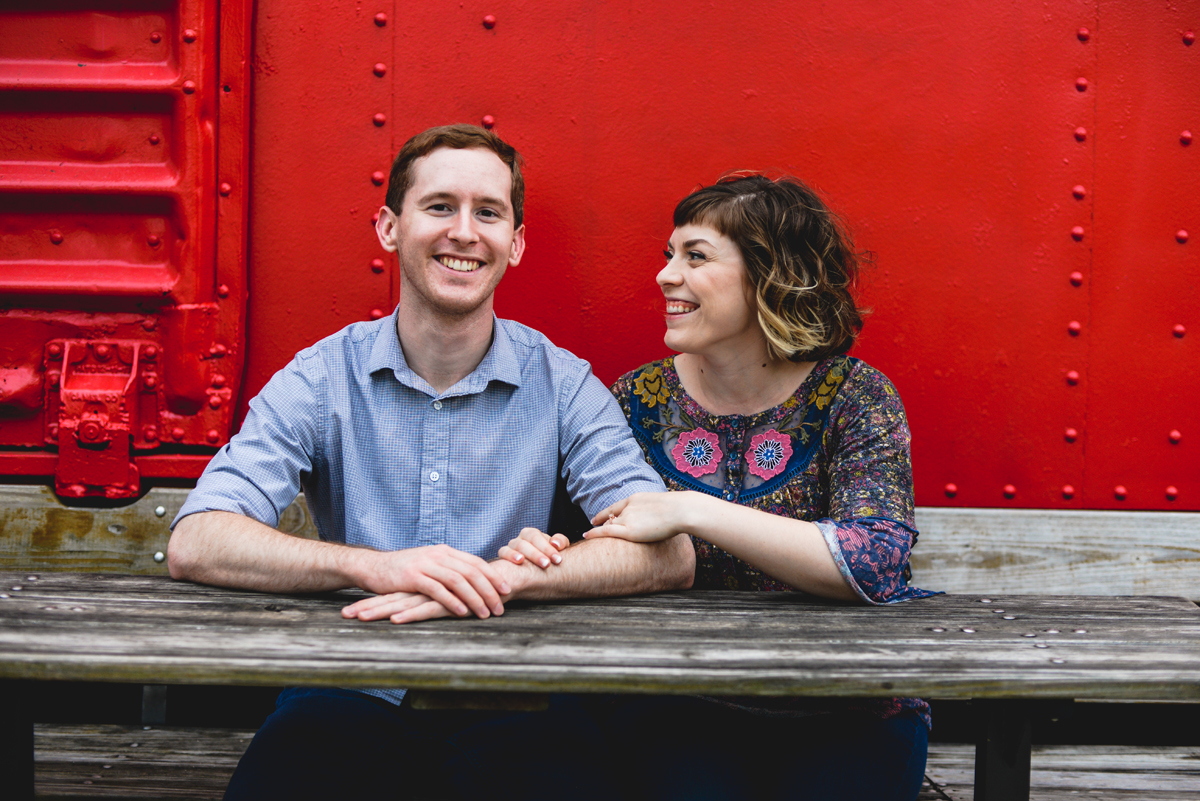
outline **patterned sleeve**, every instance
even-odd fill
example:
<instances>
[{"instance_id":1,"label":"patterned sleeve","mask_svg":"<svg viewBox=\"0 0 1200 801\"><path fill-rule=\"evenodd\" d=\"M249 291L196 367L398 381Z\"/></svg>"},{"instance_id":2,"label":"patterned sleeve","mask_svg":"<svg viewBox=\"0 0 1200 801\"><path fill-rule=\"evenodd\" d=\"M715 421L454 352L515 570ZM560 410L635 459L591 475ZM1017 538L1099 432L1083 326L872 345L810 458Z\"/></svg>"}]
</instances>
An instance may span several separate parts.
<instances>
[{"instance_id":1,"label":"patterned sleeve","mask_svg":"<svg viewBox=\"0 0 1200 801\"><path fill-rule=\"evenodd\" d=\"M821 447L826 455L829 505L828 517L817 522L843 575L861 599L871 604L890 603L931 594L907 586L909 552L918 535L915 528L909 430L901 399L890 381L878 371L861 362L843 387L831 411Z\"/></svg>"}]
</instances>

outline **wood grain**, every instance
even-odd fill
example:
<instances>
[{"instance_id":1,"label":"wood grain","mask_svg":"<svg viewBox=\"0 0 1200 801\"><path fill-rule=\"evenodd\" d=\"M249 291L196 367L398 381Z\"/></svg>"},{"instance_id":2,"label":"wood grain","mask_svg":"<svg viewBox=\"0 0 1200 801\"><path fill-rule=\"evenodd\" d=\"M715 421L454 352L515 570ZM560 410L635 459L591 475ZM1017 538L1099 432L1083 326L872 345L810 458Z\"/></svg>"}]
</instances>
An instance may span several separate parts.
<instances>
[{"instance_id":1,"label":"wood grain","mask_svg":"<svg viewBox=\"0 0 1200 801\"><path fill-rule=\"evenodd\" d=\"M297 597L230 591L154 577L45 573L30 582L28 574L2 573L0 579L0 635L0 677L174 683L299 684L483 691L633 692L840 696L998 697L1175 700L1200 698L1200 610L1184 599L1142 597L1000 596L942 596L886 607L861 607L814 600L794 593L699 592L554 604L514 605L504 617L487 620L441 620L400 627L343 620L338 611L355 593Z\"/></svg>"}]
</instances>

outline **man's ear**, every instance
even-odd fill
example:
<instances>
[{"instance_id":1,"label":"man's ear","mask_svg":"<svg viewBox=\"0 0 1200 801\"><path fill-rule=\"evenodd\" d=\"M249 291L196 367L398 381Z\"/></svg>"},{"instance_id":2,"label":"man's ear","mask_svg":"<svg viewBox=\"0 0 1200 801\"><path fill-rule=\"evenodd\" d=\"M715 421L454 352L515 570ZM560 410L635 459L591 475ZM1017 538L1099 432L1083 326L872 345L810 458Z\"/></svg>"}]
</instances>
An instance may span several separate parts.
<instances>
[{"instance_id":1,"label":"man's ear","mask_svg":"<svg viewBox=\"0 0 1200 801\"><path fill-rule=\"evenodd\" d=\"M513 240L508 263L509 267L518 265L522 257L525 247L525 225L523 224L514 231Z\"/></svg>"},{"instance_id":2,"label":"man's ear","mask_svg":"<svg viewBox=\"0 0 1200 801\"><path fill-rule=\"evenodd\" d=\"M398 248L398 240L399 232L397 215L387 206L382 206L379 211L375 229L381 245L387 252L396 252Z\"/></svg>"}]
</instances>

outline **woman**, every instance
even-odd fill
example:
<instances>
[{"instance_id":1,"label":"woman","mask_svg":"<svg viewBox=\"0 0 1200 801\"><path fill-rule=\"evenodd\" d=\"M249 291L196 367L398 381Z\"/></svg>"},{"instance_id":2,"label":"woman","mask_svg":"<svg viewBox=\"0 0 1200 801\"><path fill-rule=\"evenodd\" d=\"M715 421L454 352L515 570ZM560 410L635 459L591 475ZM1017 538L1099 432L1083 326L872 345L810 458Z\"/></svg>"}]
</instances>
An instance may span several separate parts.
<instances>
[{"instance_id":1,"label":"woman","mask_svg":"<svg viewBox=\"0 0 1200 801\"><path fill-rule=\"evenodd\" d=\"M820 198L796 179L737 173L680 201L658 282L666 299L666 345L680 355L643 366L621 377L612 388L650 464L658 470L672 493L640 493L599 513L588 536L652 542L685 532L693 536L697 558L696 589L797 590L833 599L881 604L932 594L907 586L909 550L915 541L908 425L897 392L883 374L846 354L862 326L861 315L850 293L859 266L850 241ZM647 798L916 798L924 769L930 711L921 699L841 701L682 698L624 700L614 716L622 752L634 761L630 785ZM515 561L552 554L559 544L531 534L513 541L500 555Z\"/></svg>"}]
</instances>

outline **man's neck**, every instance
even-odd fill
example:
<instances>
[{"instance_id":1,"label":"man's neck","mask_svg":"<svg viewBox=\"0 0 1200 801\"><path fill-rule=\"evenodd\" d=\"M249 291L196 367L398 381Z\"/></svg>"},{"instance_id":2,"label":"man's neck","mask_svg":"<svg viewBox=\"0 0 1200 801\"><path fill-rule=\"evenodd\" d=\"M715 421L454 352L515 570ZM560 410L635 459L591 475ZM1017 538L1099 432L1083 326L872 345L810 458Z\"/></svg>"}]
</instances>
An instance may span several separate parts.
<instances>
[{"instance_id":1,"label":"man's neck","mask_svg":"<svg viewBox=\"0 0 1200 801\"><path fill-rule=\"evenodd\" d=\"M444 392L475 370L486 355L492 343L494 317L491 302L463 317L454 317L407 312L402 298L397 324L397 334L408 366L439 393Z\"/></svg>"}]
</instances>

